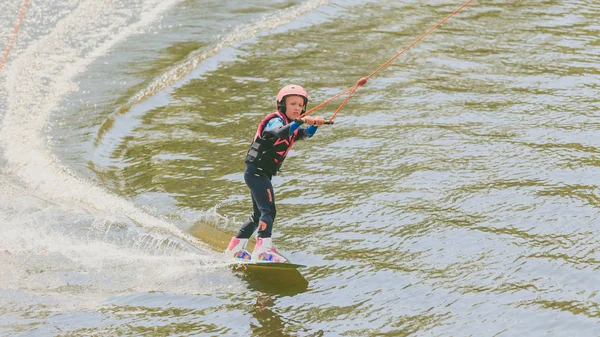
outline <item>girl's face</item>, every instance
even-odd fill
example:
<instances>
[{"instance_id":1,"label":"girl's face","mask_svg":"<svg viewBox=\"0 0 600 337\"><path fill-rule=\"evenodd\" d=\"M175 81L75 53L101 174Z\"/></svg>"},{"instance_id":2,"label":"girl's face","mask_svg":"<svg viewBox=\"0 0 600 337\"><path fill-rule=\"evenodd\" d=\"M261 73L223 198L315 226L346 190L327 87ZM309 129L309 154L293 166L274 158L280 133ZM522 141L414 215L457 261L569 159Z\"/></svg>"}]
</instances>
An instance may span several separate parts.
<instances>
[{"instance_id":1,"label":"girl's face","mask_svg":"<svg viewBox=\"0 0 600 337\"><path fill-rule=\"evenodd\" d=\"M286 114L289 119L292 120L299 118L300 115L304 106L304 98L300 96L289 96L285 98Z\"/></svg>"}]
</instances>

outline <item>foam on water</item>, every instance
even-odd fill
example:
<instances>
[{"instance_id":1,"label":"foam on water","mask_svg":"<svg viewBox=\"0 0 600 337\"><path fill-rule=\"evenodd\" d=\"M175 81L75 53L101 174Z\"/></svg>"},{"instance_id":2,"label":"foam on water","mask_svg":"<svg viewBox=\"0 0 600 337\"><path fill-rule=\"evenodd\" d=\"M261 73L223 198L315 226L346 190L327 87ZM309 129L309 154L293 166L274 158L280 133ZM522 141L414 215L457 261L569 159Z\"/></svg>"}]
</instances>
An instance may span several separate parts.
<instances>
[{"instance_id":1,"label":"foam on water","mask_svg":"<svg viewBox=\"0 0 600 337\"><path fill-rule=\"evenodd\" d=\"M77 289L98 295L117 292L178 291L186 292L211 291L211 284L222 284L223 273L213 275L210 271L226 265L210 257L209 249L202 243L173 224L144 212L129 201L109 193L100 186L76 176L52 155L49 141L44 135L53 113L60 111L62 98L79 88L73 79L97 58L110 52L111 48L132 35L143 31L179 0L152 0L125 4L121 1L88 1L74 4L59 15L55 25L49 27L49 33L38 39L32 38L30 44L12 55L12 60L5 69L5 110L0 131L0 142L4 155L0 186L3 192L0 198L0 246L1 284L3 289L33 293L78 293ZM44 25L43 17L34 15L43 7L53 7L51 3L34 3L28 26Z\"/></svg>"},{"instance_id":2,"label":"foam on water","mask_svg":"<svg viewBox=\"0 0 600 337\"><path fill-rule=\"evenodd\" d=\"M79 4L71 13L60 20L49 34L36 41L15 60L11 64L6 76L7 94L7 109L2 125L0 140L4 148L8 173L18 176L27 186L59 204L85 210L98 216L123 215L150 230L167 233L188 240L194 240L173 225L149 215L135 207L132 203L108 193L98 186L75 176L51 154L47 140L43 135L51 114L59 110L62 97L78 89L73 77L84 71L93 60L109 52L111 47L148 26L177 1L150 1L140 4L139 8L122 6L119 1L86 1Z\"/></svg>"}]
</instances>

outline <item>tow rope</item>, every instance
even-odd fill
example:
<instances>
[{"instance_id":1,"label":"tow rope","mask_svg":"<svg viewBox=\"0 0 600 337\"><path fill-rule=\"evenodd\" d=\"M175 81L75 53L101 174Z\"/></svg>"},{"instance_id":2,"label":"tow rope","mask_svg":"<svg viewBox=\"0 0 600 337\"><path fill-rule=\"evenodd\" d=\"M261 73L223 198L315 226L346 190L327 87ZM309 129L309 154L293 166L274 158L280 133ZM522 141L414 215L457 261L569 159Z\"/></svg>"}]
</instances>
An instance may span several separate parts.
<instances>
[{"instance_id":1,"label":"tow rope","mask_svg":"<svg viewBox=\"0 0 600 337\"><path fill-rule=\"evenodd\" d=\"M325 105L346 93L349 93L342 103L336 110L332 116L326 124L332 124L335 117L357 89L357 88L366 84L369 78L370 78L387 66L393 61L433 31L439 27L449 19L456 14L474 0L469 0L449 15L419 37L379 67L369 75L358 80L356 84L310 109L300 116L300 119Z\"/></svg>"},{"instance_id":2,"label":"tow rope","mask_svg":"<svg viewBox=\"0 0 600 337\"><path fill-rule=\"evenodd\" d=\"M8 58L10 51L18 33L21 24L25 15L27 8L29 4L30 0L25 0L24 4L21 11L16 25L10 38L2 58L2 60L0 60L0 72L1 72Z\"/></svg>"}]
</instances>

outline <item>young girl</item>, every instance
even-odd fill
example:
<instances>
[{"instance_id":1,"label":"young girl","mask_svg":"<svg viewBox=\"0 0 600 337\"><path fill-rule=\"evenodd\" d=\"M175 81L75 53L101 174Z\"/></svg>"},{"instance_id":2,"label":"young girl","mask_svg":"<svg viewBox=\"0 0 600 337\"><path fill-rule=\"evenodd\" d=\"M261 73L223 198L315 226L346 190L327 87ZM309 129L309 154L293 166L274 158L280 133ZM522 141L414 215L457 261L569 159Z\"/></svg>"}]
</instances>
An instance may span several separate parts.
<instances>
[{"instance_id":1,"label":"young girl","mask_svg":"<svg viewBox=\"0 0 600 337\"><path fill-rule=\"evenodd\" d=\"M276 99L277 111L268 115L260 122L256 134L245 159L246 166L244 174L245 181L250 190L253 204L253 214L242 225L236 236L232 238L225 252L235 259L262 262L276 262L283 263L288 261L285 257L278 253L271 239L273 222L276 215L275 197L271 180L272 176L276 175L294 142L303 139L312 137L319 126L325 122L322 117L306 117L299 119L301 113L305 112L308 100L308 93L303 87L296 85L287 85L278 92ZM258 227L257 241L252 256L246 249L247 241ZM300 127L304 122L310 126L305 129Z\"/></svg>"}]
</instances>

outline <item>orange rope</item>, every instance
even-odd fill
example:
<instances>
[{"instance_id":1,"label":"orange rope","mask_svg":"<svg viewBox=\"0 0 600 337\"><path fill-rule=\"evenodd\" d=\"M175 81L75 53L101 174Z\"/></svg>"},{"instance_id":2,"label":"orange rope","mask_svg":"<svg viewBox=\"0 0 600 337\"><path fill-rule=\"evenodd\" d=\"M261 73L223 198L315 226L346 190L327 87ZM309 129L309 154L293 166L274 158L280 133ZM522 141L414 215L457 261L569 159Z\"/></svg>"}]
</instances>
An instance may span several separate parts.
<instances>
[{"instance_id":1,"label":"orange rope","mask_svg":"<svg viewBox=\"0 0 600 337\"><path fill-rule=\"evenodd\" d=\"M338 107L329 121L331 123L337 114L342 108L354 93L358 87L362 86L367 83L368 79L373 76L405 52L410 48L432 32L465 7L474 0L469 0L445 18L430 29L420 36L410 44L387 61L369 75L360 79L355 85L347 89L327 100L319 104L306 112L299 117L303 117L309 114L349 91L351 92L348 95L339 107Z\"/></svg>"},{"instance_id":2,"label":"orange rope","mask_svg":"<svg viewBox=\"0 0 600 337\"><path fill-rule=\"evenodd\" d=\"M17 23L14 28L13 33L8 43L1 61L0 62L0 70L1 72L8 58L9 53L15 40L19 30L21 24L25 15L27 8L29 4L30 0L25 0L20 14Z\"/></svg>"}]
</instances>

